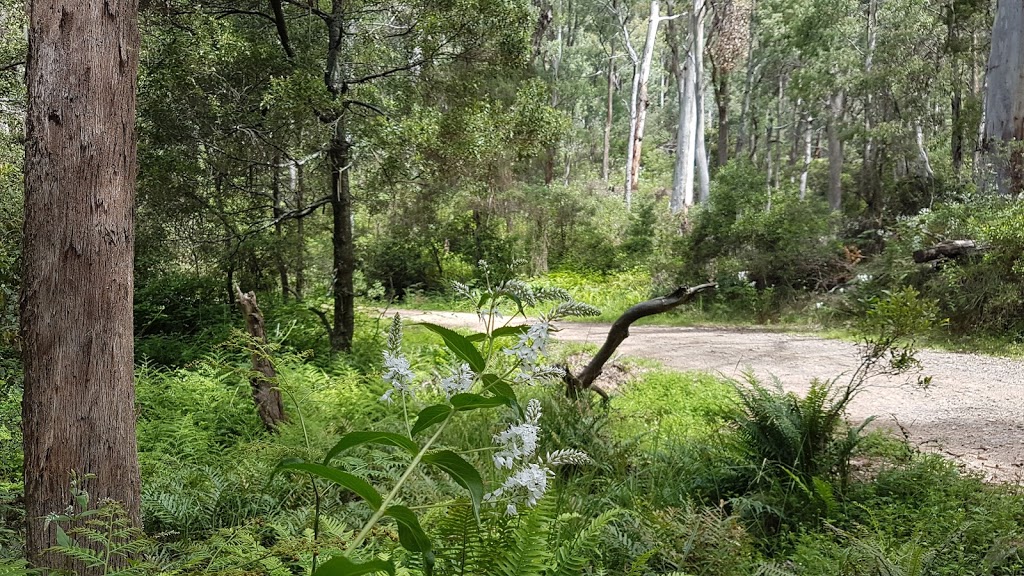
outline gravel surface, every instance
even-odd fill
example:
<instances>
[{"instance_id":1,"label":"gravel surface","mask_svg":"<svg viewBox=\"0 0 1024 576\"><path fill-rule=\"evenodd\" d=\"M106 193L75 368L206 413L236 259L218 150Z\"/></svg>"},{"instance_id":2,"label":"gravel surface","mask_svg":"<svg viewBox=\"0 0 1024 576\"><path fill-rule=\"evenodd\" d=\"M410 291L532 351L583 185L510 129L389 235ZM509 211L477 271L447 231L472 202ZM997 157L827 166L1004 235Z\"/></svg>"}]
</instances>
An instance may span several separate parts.
<instances>
[{"instance_id":1,"label":"gravel surface","mask_svg":"<svg viewBox=\"0 0 1024 576\"><path fill-rule=\"evenodd\" d=\"M925 390L909 382L907 377L873 376L849 407L848 416L856 422L875 415L874 425L906 433L911 443L922 450L939 453L958 461L964 468L984 474L990 481L1017 482L1024 480L1024 378L1024 362L982 355L932 351L919 352L924 374L933 378ZM706 371L729 378L740 378L749 371L764 379L778 378L786 390L804 392L812 379L838 379L844 383L859 365L859 352L856 344L806 335L738 329L641 326L631 328L630 335L618 349L617 354L653 359L673 369ZM609 331L608 324L565 323L555 337L559 340L600 345ZM400 311L410 321L427 321L454 327L481 328L476 315L464 313Z\"/></svg>"}]
</instances>

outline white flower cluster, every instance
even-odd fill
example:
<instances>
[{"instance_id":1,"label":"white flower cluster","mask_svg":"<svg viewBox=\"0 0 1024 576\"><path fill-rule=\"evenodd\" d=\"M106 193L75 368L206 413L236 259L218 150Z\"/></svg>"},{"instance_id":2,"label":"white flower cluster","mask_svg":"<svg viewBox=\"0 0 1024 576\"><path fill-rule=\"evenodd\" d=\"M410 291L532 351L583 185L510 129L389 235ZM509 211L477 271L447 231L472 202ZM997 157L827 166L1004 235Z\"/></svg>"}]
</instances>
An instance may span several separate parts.
<instances>
[{"instance_id":1,"label":"white flower cluster","mask_svg":"<svg viewBox=\"0 0 1024 576\"><path fill-rule=\"evenodd\" d=\"M470 390L475 380L475 375L469 365L463 363L454 368L453 372L447 377L441 379L439 383L440 387L449 400L453 395L466 392Z\"/></svg>"},{"instance_id":2,"label":"white flower cluster","mask_svg":"<svg viewBox=\"0 0 1024 576\"><path fill-rule=\"evenodd\" d=\"M539 400L531 399L528 404L523 423L510 425L507 430L494 436L494 440L502 449L494 455L495 465L500 469L512 469L518 465L501 486L484 496L485 501L495 502L501 499L507 499L506 514L515 516L518 512L517 506L523 504L532 508L546 492L549 480L554 477L553 467L565 464L583 464L589 462L588 456L579 450L569 449L558 450L532 462L525 461L535 456L540 428L541 407Z\"/></svg>"},{"instance_id":3,"label":"white flower cluster","mask_svg":"<svg viewBox=\"0 0 1024 576\"><path fill-rule=\"evenodd\" d=\"M519 371L515 378L517 382L533 383L541 359L546 351L549 337L550 321L542 319L537 323L530 326L527 331L520 335L517 343L505 350L506 354L515 358L519 364Z\"/></svg>"},{"instance_id":4,"label":"white flower cluster","mask_svg":"<svg viewBox=\"0 0 1024 576\"><path fill-rule=\"evenodd\" d=\"M407 394L411 396L414 394L413 385L415 376L411 369L408 359L406 358L398 351L386 350L384 353L384 364L385 372L382 378L393 387L386 391L380 400L388 403L392 402L392 394L397 391L401 394Z\"/></svg>"}]
</instances>

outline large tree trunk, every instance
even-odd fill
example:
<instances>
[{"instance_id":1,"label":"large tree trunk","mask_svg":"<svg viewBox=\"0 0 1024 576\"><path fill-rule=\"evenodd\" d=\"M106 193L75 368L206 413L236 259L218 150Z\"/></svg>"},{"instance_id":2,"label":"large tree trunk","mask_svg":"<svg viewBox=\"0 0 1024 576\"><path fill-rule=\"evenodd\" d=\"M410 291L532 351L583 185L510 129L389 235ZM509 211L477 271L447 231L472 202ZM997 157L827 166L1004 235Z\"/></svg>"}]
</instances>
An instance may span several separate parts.
<instances>
[{"instance_id":1,"label":"large tree trunk","mask_svg":"<svg viewBox=\"0 0 1024 576\"><path fill-rule=\"evenodd\" d=\"M300 301L303 299L305 280L305 242L304 217L298 217L296 224L295 253L294 269L295 273L294 292L296 299ZM305 207L305 188L303 163L294 163L291 168L291 185L295 201L295 209L301 212Z\"/></svg>"},{"instance_id":2,"label":"large tree trunk","mask_svg":"<svg viewBox=\"0 0 1024 576\"><path fill-rule=\"evenodd\" d=\"M1001 0L998 4L996 18L993 26L987 77L985 140L985 147L996 170L996 188L1001 195L1020 194L1024 189L1024 134L1024 0Z\"/></svg>"},{"instance_id":3,"label":"large tree trunk","mask_svg":"<svg viewBox=\"0 0 1024 576\"><path fill-rule=\"evenodd\" d=\"M253 370L250 380L253 397L259 417L268 431L274 431L279 423L287 420L280 391L277 385L277 374L269 356L265 353L266 338L264 317L258 306L254 292L243 293L237 286L235 286L237 301L246 323L247 332L252 339L251 361Z\"/></svg>"},{"instance_id":4,"label":"large tree trunk","mask_svg":"<svg viewBox=\"0 0 1024 576\"><path fill-rule=\"evenodd\" d=\"M813 119L809 114L805 113L803 120L803 127L804 131L803 136L804 146L803 163L800 177L799 190L799 199L803 201L806 197L809 167L812 161L812 150Z\"/></svg>"},{"instance_id":5,"label":"large tree trunk","mask_svg":"<svg viewBox=\"0 0 1024 576\"><path fill-rule=\"evenodd\" d=\"M694 159L696 129L692 79L693 73L692 66L689 60L688 43L684 42L677 32L674 20L668 20L668 40L670 47L670 65L677 84L678 116L676 135L676 153L673 178L673 188L670 200L670 213L677 214L693 205Z\"/></svg>"},{"instance_id":6,"label":"large tree trunk","mask_svg":"<svg viewBox=\"0 0 1024 576\"><path fill-rule=\"evenodd\" d=\"M650 103L649 101L648 86L656 41L657 29L660 19L660 0L651 0L648 27L642 58L640 62L639 75L637 82L638 92L636 107L636 119L635 128L632 134L633 144L631 148L629 189L631 198L632 192L637 190L639 181L639 173L647 112Z\"/></svg>"},{"instance_id":7,"label":"large tree trunk","mask_svg":"<svg viewBox=\"0 0 1024 576\"><path fill-rule=\"evenodd\" d=\"M133 314L134 198L137 168L135 120L139 38L136 0L32 0L29 7L28 101L25 170L25 213L21 312L24 370L23 431L27 558L35 565L67 570L87 576L103 571L47 549L57 544L55 526L43 527L47 514L61 513L74 502L69 490L69 474L76 472L95 503L108 498L122 503L131 522L139 524L140 481L136 448L133 367Z\"/></svg>"},{"instance_id":8,"label":"large tree trunk","mask_svg":"<svg viewBox=\"0 0 1024 576\"><path fill-rule=\"evenodd\" d=\"M729 155L729 118L728 114L729 110L729 72L721 71L716 73L713 68L713 83L715 87L716 101L718 116L717 159L717 167L720 168L727 164Z\"/></svg>"},{"instance_id":9,"label":"large tree trunk","mask_svg":"<svg viewBox=\"0 0 1024 576\"><path fill-rule=\"evenodd\" d=\"M840 210L842 202L842 189L841 180L843 169L843 145L839 134L844 113L844 93L840 88L830 98L830 113L827 126L829 155L829 177L828 200L831 210L836 211Z\"/></svg>"},{"instance_id":10,"label":"large tree trunk","mask_svg":"<svg viewBox=\"0 0 1024 576\"><path fill-rule=\"evenodd\" d=\"M275 263L277 267L281 286L282 300L287 301L290 291L289 284L288 265L286 257L287 253L283 225L281 218L284 213L285 204L281 194L280 175L280 155L273 159L272 178L272 192L274 231L277 248L275 252Z\"/></svg>"}]
</instances>

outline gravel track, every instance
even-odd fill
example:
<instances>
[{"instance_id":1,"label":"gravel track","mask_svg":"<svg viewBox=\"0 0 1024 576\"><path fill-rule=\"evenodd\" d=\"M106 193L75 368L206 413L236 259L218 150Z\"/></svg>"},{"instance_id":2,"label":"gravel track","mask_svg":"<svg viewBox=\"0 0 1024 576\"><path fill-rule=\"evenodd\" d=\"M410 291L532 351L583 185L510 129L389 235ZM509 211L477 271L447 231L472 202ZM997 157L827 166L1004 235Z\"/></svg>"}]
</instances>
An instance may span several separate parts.
<instances>
[{"instance_id":1,"label":"gravel track","mask_svg":"<svg viewBox=\"0 0 1024 576\"><path fill-rule=\"evenodd\" d=\"M874 426L905 432L910 442L924 451L935 452L954 459L967 469L982 473L990 481L1021 483L1024 474L1024 362L999 357L924 350L918 354L925 375L933 377L927 390L911 385L906 377L873 376L851 403L847 415L856 422L875 415ZM763 379L778 378L786 390L804 393L813 379L849 378L859 364L859 353L855 344L808 335L771 332L750 329L636 326L616 352L621 355L653 359L672 369L705 371L729 378L741 378L748 371ZM563 323L556 340L601 345L609 329L609 324ZM402 311L402 316L412 321L427 321L453 327L482 328L474 313Z\"/></svg>"}]
</instances>

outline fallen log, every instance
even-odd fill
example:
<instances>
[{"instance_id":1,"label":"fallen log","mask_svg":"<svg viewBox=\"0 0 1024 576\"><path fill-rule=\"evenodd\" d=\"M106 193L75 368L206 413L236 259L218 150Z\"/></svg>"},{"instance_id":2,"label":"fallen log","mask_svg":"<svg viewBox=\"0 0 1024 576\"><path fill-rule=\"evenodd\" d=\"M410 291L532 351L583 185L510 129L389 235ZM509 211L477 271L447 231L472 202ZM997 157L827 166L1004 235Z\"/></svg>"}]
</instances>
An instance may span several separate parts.
<instances>
[{"instance_id":1,"label":"fallen log","mask_svg":"<svg viewBox=\"0 0 1024 576\"><path fill-rule=\"evenodd\" d=\"M915 263L924 263L936 260L942 258L955 258L976 253L985 249L972 240L950 240L941 242L931 247L920 249L913 252L913 258Z\"/></svg>"},{"instance_id":2,"label":"fallen log","mask_svg":"<svg viewBox=\"0 0 1024 576\"><path fill-rule=\"evenodd\" d=\"M666 312L692 300L699 294L717 289L717 283L707 283L692 287L679 287L669 295L648 300L635 305L625 311L613 324L604 343L593 358L578 375L574 375L566 368L564 379L567 397L577 398L581 389L592 389L606 400L610 397L605 391L594 385L604 366L618 347L629 335L629 327L636 321L642 318Z\"/></svg>"},{"instance_id":3,"label":"fallen log","mask_svg":"<svg viewBox=\"0 0 1024 576\"><path fill-rule=\"evenodd\" d=\"M284 410L282 397L278 387L276 371L270 359L262 348L267 343L264 325L264 318L257 304L254 292L243 293L236 285L236 295L239 306L246 321L247 332L252 339L251 350L252 373L250 379L253 397L259 416L267 430L274 431L279 423L287 420Z\"/></svg>"}]
</instances>

